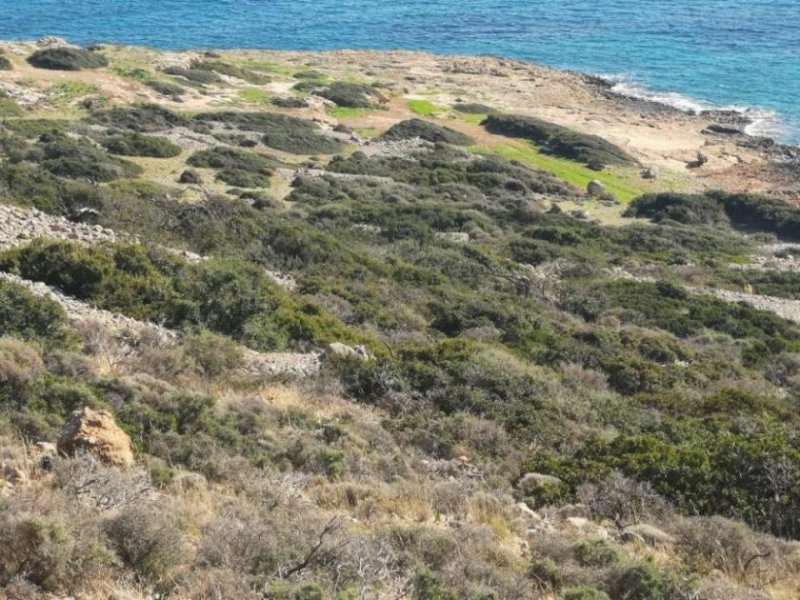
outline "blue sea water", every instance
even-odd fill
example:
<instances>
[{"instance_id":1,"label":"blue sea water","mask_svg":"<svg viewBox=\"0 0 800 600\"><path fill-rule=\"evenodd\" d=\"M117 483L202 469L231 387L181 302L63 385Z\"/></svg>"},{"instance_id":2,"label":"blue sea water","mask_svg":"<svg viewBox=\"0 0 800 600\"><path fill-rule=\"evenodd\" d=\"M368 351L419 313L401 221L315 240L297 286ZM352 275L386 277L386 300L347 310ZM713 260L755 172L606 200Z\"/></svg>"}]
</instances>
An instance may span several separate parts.
<instances>
[{"instance_id":1,"label":"blue sea water","mask_svg":"<svg viewBox=\"0 0 800 600\"><path fill-rule=\"evenodd\" d=\"M495 54L617 77L623 90L650 95L685 106L749 107L757 120L751 131L790 141L800 141L800 0L308 0L0 0L0 39L32 39L47 34L63 36L77 43L110 42L148 45L161 48L225 48L324 49L339 48L422 49L440 53Z\"/></svg>"}]
</instances>

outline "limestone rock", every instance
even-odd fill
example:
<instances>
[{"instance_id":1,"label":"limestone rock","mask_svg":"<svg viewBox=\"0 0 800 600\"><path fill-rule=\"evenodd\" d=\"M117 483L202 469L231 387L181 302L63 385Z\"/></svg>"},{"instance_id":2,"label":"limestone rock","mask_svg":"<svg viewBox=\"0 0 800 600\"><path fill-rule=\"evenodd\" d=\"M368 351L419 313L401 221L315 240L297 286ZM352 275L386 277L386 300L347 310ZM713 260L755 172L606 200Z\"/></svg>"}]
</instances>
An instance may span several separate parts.
<instances>
[{"instance_id":1,"label":"limestone rock","mask_svg":"<svg viewBox=\"0 0 800 600\"><path fill-rule=\"evenodd\" d=\"M123 467L131 466L134 462L130 439L126 433L117 426L111 414L103 410L97 411L85 407L72 413L62 428L57 445L58 453L66 455L73 455L80 451L89 451L108 464Z\"/></svg>"},{"instance_id":2,"label":"limestone rock","mask_svg":"<svg viewBox=\"0 0 800 600\"><path fill-rule=\"evenodd\" d=\"M652 168L647 168L642 170L640 174L643 179L650 180L656 180L658 175L656 170Z\"/></svg>"},{"instance_id":3,"label":"limestone rock","mask_svg":"<svg viewBox=\"0 0 800 600\"><path fill-rule=\"evenodd\" d=\"M339 342L333 342L328 345L327 352L328 356L333 356L347 358L354 358L365 361L370 359L372 357L368 350L362 345L352 347Z\"/></svg>"},{"instance_id":4,"label":"limestone rock","mask_svg":"<svg viewBox=\"0 0 800 600\"><path fill-rule=\"evenodd\" d=\"M600 181L596 180L591 180L587 185L587 194L591 197L598 197L602 196L605 192L605 187Z\"/></svg>"}]
</instances>

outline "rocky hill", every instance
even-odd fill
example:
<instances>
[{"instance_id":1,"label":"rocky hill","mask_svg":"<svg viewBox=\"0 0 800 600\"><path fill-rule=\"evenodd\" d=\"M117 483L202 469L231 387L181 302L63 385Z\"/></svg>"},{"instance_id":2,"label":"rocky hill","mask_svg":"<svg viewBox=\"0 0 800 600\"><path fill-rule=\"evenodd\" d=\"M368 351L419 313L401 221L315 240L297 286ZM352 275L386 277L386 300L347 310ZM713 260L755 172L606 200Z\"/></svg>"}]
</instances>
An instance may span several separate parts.
<instances>
[{"instance_id":1,"label":"rocky hill","mask_svg":"<svg viewBox=\"0 0 800 600\"><path fill-rule=\"evenodd\" d=\"M167 52L109 45L82 49L49 37L36 43L1 43L0 59L0 589L6 598L389 599L730 600L795 599L800 585L800 224L798 150L744 135L742 118L728 113L689 114L618 95L599 79L498 58L450 57L400 52Z\"/></svg>"}]
</instances>

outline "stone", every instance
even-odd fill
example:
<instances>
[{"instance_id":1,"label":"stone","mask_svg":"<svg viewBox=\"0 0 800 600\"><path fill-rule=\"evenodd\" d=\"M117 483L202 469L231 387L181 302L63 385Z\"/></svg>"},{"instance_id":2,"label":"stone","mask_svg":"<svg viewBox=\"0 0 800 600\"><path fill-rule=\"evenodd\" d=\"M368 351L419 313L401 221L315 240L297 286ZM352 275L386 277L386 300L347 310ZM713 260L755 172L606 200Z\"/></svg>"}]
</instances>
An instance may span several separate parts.
<instances>
[{"instance_id":1,"label":"stone","mask_svg":"<svg viewBox=\"0 0 800 600\"><path fill-rule=\"evenodd\" d=\"M591 197L599 197L604 194L605 190L605 186L601 182L597 180L591 180L587 185L587 194Z\"/></svg>"},{"instance_id":2,"label":"stone","mask_svg":"<svg viewBox=\"0 0 800 600\"><path fill-rule=\"evenodd\" d=\"M333 342L328 345L327 352L328 356L332 356L348 358L354 358L365 361L370 359L372 357L368 350L362 345L352 347L339 342Z\"/></svg>"},{"instance_id":3,"label":"stone","mask_svg":"<svg viewBox=\"0 0 800 600\"><path fill-rule=\"evenodd\" d=\"M63 426L58 440L57 447L59 454L70 456L82 451L91 452L104 462L111 465L122 467L128 467L134 464L134 460L131 445L131 440L125 432L117 426L111 414L103 410L96 411L85 406L83 409L74 411Z\"/></svg>"},{"instance_id":4,"label":"stone","mask_svg":"<svg viewBox=\"0 0 800 600\"><path fill-rule=\"evenodd\" d=\"M642 170L640 174L643 179L650 180L656 180L658 175L656 170L652 168L648 168L643 170Z\"/></svg>"},{"instance_id":5,"label":"stone","mask_svg":"<svg viewBox=\"0 0 800 600\"><path fill-rule=\"evenodd\" d=\"M542 521L542 518L537 512L533 510L524 502L520 502L516 504L516 509L530 521L537 522Z\"/></svg>"},{"instance_id":6,"label":"stone","mask_svg":"<svg viewBox=\"0 0 800 600\"><path fill-rule=\"evenodd\" d=\"M70 44L63 38L55 36L43 36L37 40L37 46L41 47L56 46L66 46Z\"/></svg>"},{"instance_id":7,"label":"stone","mask_svg":"<svg viewBox=\"0 0 800 600\"><path fill-rule=\"evenodd\" d=\"M692 169L696 169L701 167L706 164L708 160L707 156L700 152L697 152L696 159L687 163L687 168Z\"/></svg>"}]
</instances>

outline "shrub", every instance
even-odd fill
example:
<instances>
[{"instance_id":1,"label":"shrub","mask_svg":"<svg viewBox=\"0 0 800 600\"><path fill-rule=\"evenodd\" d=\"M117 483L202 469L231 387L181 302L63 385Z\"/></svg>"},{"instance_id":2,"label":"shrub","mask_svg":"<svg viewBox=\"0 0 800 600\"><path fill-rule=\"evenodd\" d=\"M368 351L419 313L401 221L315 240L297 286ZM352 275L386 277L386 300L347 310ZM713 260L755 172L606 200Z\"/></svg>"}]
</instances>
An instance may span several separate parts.
<instances>
[{"instance_id":1,"label":"shrub","mask_svg":"<svg viewBox=\"0 0 800 600\"><path fill-rule=\"evenodd\" d=\"M453 108L459 112L467 114L486 114L484 115L492 114L496 112L492 107L478 103L466 103L460 102L453 105Z\"/></svg>"},{"instance_id":2,"label":"shrub","mask_svg":"<svg viewBox=\"0 0 800 600\"><path fill-rule=\"evenodd\" d=\"M315 91L316 94L333 102L339 107L354 108L371 108L376 98L380 97L374 88L368 85L341 81L336 81L323 88Z\"/></svg>"},{"instance_id":3,"label":"shrub","mask_svg":"<svg viewBox=\"0 0 800 600\"><path fill-rule=\"evenodd\" d=\"M5 71L12 70L13 66L10 60L6 57L1 54L0 55L0 71Z\"/></svg>"},{"instance_id":4,"label":"shrub","mask_svg":"<svg viewBox=\"0 0 800 600\"><path fill-rule=\"evenodd\" d=\"M146 85L161 95L171 97L174 99L178 99L184 95L187 90L182 86L173 82L158 80L149 80L144 83Z\"/></svg>"},{"instance_id":5,"label":"shrub","mask_svg":"<svg viewBox=\"0 0 800 600\"><path fill-rule=\"evenodd\" d=\"M32 584L38 588L36 597L41 597L42 592L63 596L65 592L71 595L79 595L81 591L91 587L87 583L93 580L109 576L113 561L113 555L104 544L104 540L97 521L75 504L65 502L63 497L52 491L38 490L38 493L19 492L5 500L3 509L0 513L0 577L3 587L14 579Z\"/></svg>"},{"instance_id":6,"label":"shrub","mask_svg":"<svg viewBox=\"0 0 800 600\"><path fill-rule=\"evenodd\" d=\"M4 122L3 126L17 134L29 139L39 138L43 134L58 131L64 132L68 130L70 126L70 120L48 119L17 119Z\"/></svg>"},{"instance_id":7,"label":"shrub","mask_svg":"<svg viewBox=\"0 0 800 600\"><path fill-rule=\"evenodd\" d=\"M14 403L19 411L29 400L31 382L44 372L44 366L41 356L35 348L20 340L5 336L0 338L0 398L4 404Z\"/></svg>"},{"instance_id":8,"label":"shrub","mask_svg":"<svg viewBox=\"0 0 800 600\"><path fill-rule=\"evenodd\" d=\"M197 171L190 169L185 169L181 174L179 178L178 182L182 184L201 185L203 182L201 175Z\"/></svg>"},{"instance_id":9,"label":"shrub","mask_svg":"<svg viewBox=\"0 0 800 600\"><path fill-rule=\"evenodd\" d=\"M110 152L114 154L126 156L137 156L159 158L170 158L179 156L182 151L181 147L164 138L149 136L137 133L130 133L126 134L116 135L101 139L101 144Z\"/></svg>"},{"instance_id":10,"label":"shrub","mask_svg":"<svg viewBox=\"0 0 800 600\"><path fill-rule=\"evenodd\" d=\"M580 586L576 587L571 587L563 590L559 597L559 600L610 600L608 595L604 592L594 587L588 586Z\"/></svg>"},{"instance_id":11,"label":"shrub","mask_svg":"<svg viewBox=\"0 0 800 600\"><path fill-rule=\"evenodd\" d=\"M116 107L106 110L94 112L88 117L88 121L93 124L103 125L120 129L127 129L140 132L152 132L190 125L190 121L182 116L156 104L141 104L125 107Z\"/></svg>"},{"instance_id":12,"label":"shrub","mask_svg":"<svg viewBox=\"0 0 800 600\"><path fill-rule=\"evenodd\" d=\"M217 61L206 60L202 61L196 61L192 63L192 69L196 70L209 71L243 80L254 85L264 85L270 82L271 78L263 74L228 63Z\"/></svg>"},{"instance_id":13,"label":"shrub","mask_svg":"<svg viewBox=\"0 0 800 600\"><path fill-rule=\"evenodd\" d=\"M202 113L196 116L197 121L220 123L246 131L253 131L263 134L262 141L267 145L278 150L299 154L331 154L341 149L341 144L333 138L320 134L318 125L310 121L280 114L261 112L256 113L240 112L219 112L215 113Z\"/></svg>"},{"instance_id":14,"label":"shrub","mask_svg":"<svg viewBox=\"0 0 800 600\"><path fill-rule=\"evenodd\" d=\"M276 96L271 99L271 103L275 106L282 108L291 108L295 109L306 108L310 105L306 99L293 96Z\"/></svg>"},{"instance_id":15,"label":"shrub","mask_svg":"<svg viewBox=\"0 0 800 600\"><path fill-rule=\"evenodd\" d=\"M109 156L106 152L98 149L87 141L81 140L77 141L60 134L55 135L45 134L40 140L26 155L27 160L40 163L41 167L53 174L58 176L75 179L85 179L96 182L105 182L124 177L135 177L142 173L142 168L131 162Z\"/></svg>"},{"instance_id":16,"label":"shrub","mask_svg":"<svg viewBox=\"0 0 800 600\"><path fill-rule=\"evenodd\" d=\"M418 138L434 143L442 142L457 145L467 146L475 143L474 139L467 135L446 127L420 119L412 119L400 122L394 125L380 137L384 139L393 140L400 140Z\"/></svg>"},{"instance_id":17,"label":"shrub","mask_svg":"<svg viewBox=\"0 0 800 600\"><path fill-rule=\"evenodd\" d=\"M237 367L241 363L242 353L238 345L229 339L205 330L201 330L186 336L183 340L183 346L187 355L195 360L203 373L209 377L214 378L221 376Z\"/></svg>"},{"instance_id":18,"label":"shrub","mask_svg":"<svg viewBox=\"0 0 800 600\"><path fill-rule=\"evenodd\" d=\"M199 151L192 155L186 163L192 166L217 169L219 172L217 178L229 184L242 187L269 187L269 179L278 163L274 160L258 154L237 149L221 147L216 147L208 150Z\"/></svg>"},{"instance_id":19,"label":"shrub","mask_svg":"<svg viewBox=\"0 0 800 600\"><path fill-rule=\"evenodd\" d=\"M99 207L101 201L98 189L89 182L64 180L33 164L0 162L0 190L10 199L24 205L30 205L49 213L68 215L84 207L95 208Z\"/></svg>"},{"instance_id":20,"label":"shrub","mask_svg":"<svg viewBox=\"0 0 800 600\"><path fill-rule=\"evenodd\" d=\"M650 562L645 561L631 567L622 572L615 584L612 596L629 600L670 600L684 597L671 578L661 572Z\"/></svg>"},{"instance_id":21,"label":"shrub","mask_svg":"<svg viewBox=\"0 0 800 600\"><path fill-rule=\"evenodd\" d=\"M182 534L175 522L173 516L165 511L162 503L158 505L135 505L125 509L108 523L106 531L116 552L125 563L147 580L157 582L168 577L183 558L184 552Z\"/></svg>"},{"instance_id":22,"label":"shrub","mask_svg":"<svg viewBox=\"0 0 800 600\"><path fill-rule=\"evenodd\" d=\"M704 195L696 195L672 193L645 195L635 199L626 211L623 216L648 218L657 223L670 219L684 224L700 224L712 226L727 225L750 232L757 231L771 233L788 240L800 241L800 209L778 199L746 194L730 194L723 192L711 192Z\"/></svg>"},{"instance_id":23,"label":"shrub","mask_svg":"<svg viewBox=\"0 0 800 600\"><path fill-rule=\"evenodd\" d=\"M65 326L67 321L64 309L58 304L52 300L36 296L22 286L0 280L0 335L19 337L25 340L55 345L63 344L67 337Z\"/></svg>"},{"instance_id":24,"label":"shrub","mask_svg":"<svg viewBox=\"0 0 800 600\"><path fill-rule=\"evenodd\" d=\"M175 76L180 77L192 82L202 84L207 84L218 83L222 81L221 77L215 72L207 69L189 68L174 66L163 69L164 73Z\"/></svg>"},{"instance_id":25,"label":"shrub","mask_svg":"<svg viewBox=\"0 0 800 600\"><path fill-rule=\"evenodd\" d=\"M620 148L598 136L580 133L570 129L532 117L517 115L490 115L482 124L489 132L507 136L524 138L542 146L544 150L554 155L586 163L594 163L602 165L617 165L636 164L636 160Z\"/></svg>"},{"instance_id":26,"label":"shrub","mask_svg":"<svg viewBox=\"0 0 800 600\"><path fill-rule=\"evenodd\" d=\"M85 49L66 47L53 47L42 49L35 52L27 59L31 65L38 68L54 70L78 71L85 69L95 69L108 66L108 60L102 54Z\"/></svg>"}]
</instances>

